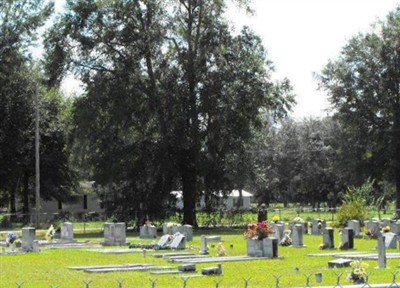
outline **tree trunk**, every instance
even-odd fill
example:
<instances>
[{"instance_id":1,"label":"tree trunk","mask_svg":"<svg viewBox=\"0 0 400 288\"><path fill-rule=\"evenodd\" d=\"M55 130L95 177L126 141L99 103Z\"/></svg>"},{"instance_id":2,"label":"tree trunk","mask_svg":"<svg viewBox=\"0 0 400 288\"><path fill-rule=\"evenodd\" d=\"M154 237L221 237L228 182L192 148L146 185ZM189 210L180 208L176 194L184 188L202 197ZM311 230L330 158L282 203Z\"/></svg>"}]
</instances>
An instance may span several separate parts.
<instances>
[{"instance_id":1,"label":"tree trunk","mask_svg":"<svg viewBox=\"0 0 400 288\"><path fill-rule=\"evenodd\" d=\"M183 210L183 224L188 224L197 227L196 217L196 213L195 208L196 210L197 182L197 174L194 165L188 165L193 167L188 167L183 171L182 176L183 192L182 190L183 202L184 205Z\"/></svg>"},{"instance_id":2,"label":"tree trunk","mask_svg":"<svg viewBox=\"0 0 400 288\"><path fill-rule=\"evenodd\" d=\"M24 173L23 184L22 197L23 205L22 209L23 217L23 223L26 224L30 222L29 207L29 173L27 172Z\"/></svg>"}]
</instances>

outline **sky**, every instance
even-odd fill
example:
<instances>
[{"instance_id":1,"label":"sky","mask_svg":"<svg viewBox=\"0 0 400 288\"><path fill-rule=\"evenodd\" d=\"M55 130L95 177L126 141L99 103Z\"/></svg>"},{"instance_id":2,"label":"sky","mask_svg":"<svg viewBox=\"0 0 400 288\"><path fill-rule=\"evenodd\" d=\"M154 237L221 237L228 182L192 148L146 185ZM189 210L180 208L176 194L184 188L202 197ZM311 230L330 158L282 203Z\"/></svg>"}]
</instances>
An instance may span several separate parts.
<instances>
[{"instance_id":1,"label":"sky","mask_svg":"<svg viewBox=\"0 0 400 288\"><path fill-rule=\"evenodd\" d=\"M290 116L295 118L314 117L326 117L329 104L325 91L318 91L318 82L313 75L320 72L330 59L337 59L342 47L346 44L351 37L361 33L371 31L371 25L378 20L384 20L387 14L392 11L400 4L400 0L253 0L254 16L248 17L245 12L235 8L231 8L228 15L233 24L239 29L243 25L247 25L261 37L268 53L268 58L273 61L275 68L275 78L280 79L286 77L291 81L296 97L297 104Z\"/></svg>"},{"instance_id":2,"label":"sky","mask_svg":"<svg viewBox=\"0 0 400 288\"><path fill-rule=\"evenodd\" d=\"M321 117L326 116L329 105L325 91L318 91L318 82L313 75L320 72L330 59L335 60L338 56L341 49L353 35L370 31L372 24L379 20L383 20L389 12L394 10L400 4L400 0L252 0L252 6L256 15L249 16L243 11L231 5L227 14L228 19L238 32L243 24L248 26L260 36L268 53L268 59L273 61L275 68L274 79L282 79L286 77L290 80L294 89L297 104L289 115L295 118L300 119L307 117ZM63 84L62 88L64 92L79 91L79 84L70 77ZM60 11L64 0L56 0L56 8Z\"/></svg>"}]
</instances>

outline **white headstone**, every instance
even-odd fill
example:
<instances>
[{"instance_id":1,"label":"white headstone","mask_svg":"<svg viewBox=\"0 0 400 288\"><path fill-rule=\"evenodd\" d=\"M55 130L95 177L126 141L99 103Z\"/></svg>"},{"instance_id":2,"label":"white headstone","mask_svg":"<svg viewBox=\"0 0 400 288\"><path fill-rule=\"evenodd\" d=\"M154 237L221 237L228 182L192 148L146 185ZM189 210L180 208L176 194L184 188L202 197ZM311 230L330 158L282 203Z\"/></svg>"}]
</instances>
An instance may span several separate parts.
<instances>
[{"instance_id":1,"label":"white headstone","mask_svg":"<svg viewBox=\"0 0 400 288\"><path fill-rule=\"evenodd\" d=\"M185 249L186 247L186 239L184 235L178 232L173 235L173 239L170 245L171 249Z\"/></svg>"},{"instance_id":2,"label":"white headstone","mask_svg":"<svg viewBox=\"0 0 400 288\"><path fill-rule=\"evenodd\" d=\"M388 249L397 249L397 235L395 233L391 232L388 232L383 234L385 237L385 247Z\"/></svg>"},{"instance_id":3,"label":"white headstone","mask_svg":"<svg viewBox=\"0 0 400 288\"><path fill-rule=\"evenodd\" d=\"M167 234L162 236L157 244L160 248L166 248L168 244L170 241L171 235Z\"/></svg>"},{"instance_id":4,"label":"white headstone","mask_svg":"<svg viewBox=\"0 0 400 288\"><path fill-rule=\"evenodd\" d=\"M35 228L33 227L26 227L22 228L22 245L21 243L22 250L30 252L31 250L32 252L34 247L35 233Z\"/></svg>"}]
</instances>

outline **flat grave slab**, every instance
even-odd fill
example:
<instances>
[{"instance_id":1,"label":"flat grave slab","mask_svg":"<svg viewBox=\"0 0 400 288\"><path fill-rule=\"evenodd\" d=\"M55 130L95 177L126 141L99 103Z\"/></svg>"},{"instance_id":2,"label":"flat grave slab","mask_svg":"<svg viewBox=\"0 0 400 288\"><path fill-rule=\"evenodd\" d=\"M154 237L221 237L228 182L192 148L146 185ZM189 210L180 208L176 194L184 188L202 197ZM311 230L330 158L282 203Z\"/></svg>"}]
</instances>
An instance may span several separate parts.
<instances>
[{"instance_id":1,"label":"flat grave slab","mask_svg":"<svg viewBox=\"0 0 400 288\"><path fill-rule=\"evenodd\" d=\"M248 261L263 260L280 259L284 259L280 257L276 258L264 257L260 257L240 256L229 256L225 257L217 257L199 258L189 259L191 258L181 259L176 259L170 262L191 263L206 263L227 262Z\"/></svg>"},{"instance_id":2,"label":"flat grave slab","mask_svg":"<svg viewBox=\"0 0 400 288\"><path fill-rule=\"evenodd\" d=\"M155 266L152 264L119 264L115 265L103 265L85 266L73 266L68 268L74 270L79 270L103 268L114 268L133 267L144 267Z\"/></svg>"},{"instance_id":3,"label":"flat grave slab","mask_svg":"<svg viewBox=\"0 0 400 288\"><path fill-rule=\"evenodd\" d=\"M156 258L166 258L176 256L194 256L197 254L191 253L162 253L158 254L155 254L151 255L154 256Z\"/></svg>"},{"instance_id":4,"label":"flat grave slab","mask_svg":"<svg viewBox=\"0 0 400 288\"><path fill-rule=\"evenodd\" d=\"M126 248L128 249L104 249L90 250L92 251L104 254L122 254L139 253L143 253L143 249L132 249Z\"/></svg>"},{"instance_id":5,"label":"flat grave slab","mask_svg":"<svg viewBox=\"0 0 400 288\"><path fill-rule=\"evenodd\" d=\"M102 268L90 269L86 269L82 270L85 272L92 273L99 273L118 272L125 272L144 271L164 270L169 270L175 268L171 266L158 266L150 265L152 266L136 267L132 267L112 268Z\"/></svg>"},{"instance_id":6,"label":"flat grave slab","mask_svg":"<svg viewBox=\"0 0 400 288\"><path fill-rule=\"evenodd\" d=\"M339 258L339 259L332 260L328 262L328 267L330 268L334 268L349 267L352 260L350 259Z\"/></svg>"}]
</instances>

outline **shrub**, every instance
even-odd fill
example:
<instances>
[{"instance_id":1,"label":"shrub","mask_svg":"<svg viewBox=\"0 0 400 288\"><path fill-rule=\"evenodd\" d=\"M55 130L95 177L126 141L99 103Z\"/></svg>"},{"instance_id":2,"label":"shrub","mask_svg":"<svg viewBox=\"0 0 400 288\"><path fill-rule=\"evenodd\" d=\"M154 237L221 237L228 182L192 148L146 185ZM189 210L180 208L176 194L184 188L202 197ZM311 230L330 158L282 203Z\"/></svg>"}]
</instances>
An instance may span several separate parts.
<instances>
[{"instance_id":1,"label":"shrub","mask_svg":"<svg viewBox=\"0 0 400 288\"><path fill-rule=\"evenodd\" d=\"M362 226L364 221L368 216L368 212L366 202L370 197L372 189L373 181L368 181L360 187L350 187L347 191L344 197L342 206L339 208L335 225L337 227L346 227L349 220L359 220Z\"/></svg>"}]
</instances>

